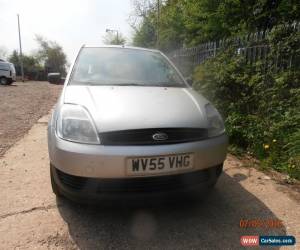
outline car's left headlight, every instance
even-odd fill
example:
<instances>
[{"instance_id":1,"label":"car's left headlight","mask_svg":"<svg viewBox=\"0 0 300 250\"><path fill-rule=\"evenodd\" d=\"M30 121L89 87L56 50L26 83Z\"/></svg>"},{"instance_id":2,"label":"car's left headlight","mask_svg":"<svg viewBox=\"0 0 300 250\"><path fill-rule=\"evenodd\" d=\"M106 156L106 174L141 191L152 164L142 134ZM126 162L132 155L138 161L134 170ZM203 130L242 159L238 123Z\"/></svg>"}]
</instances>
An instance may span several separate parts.
<instances>
[{"instance_id":1,"label":"car's left headlight","mask_svg":"<svg viewBox=\"0 0 300 250\"><path fill-rule=\"evenodd\" d=\"M59 115L57 121L57 134L60 138L71 141L80 143L95 144L100 144L99 138L97 134L96 128L87 110L80 105L64 104L60 110Z\"/></svg>"},{"instance_id":2,"label":"car's left headlight","mask_svg":"<svg viewBox=\"0 0 300 250\"><path fill-rule=\"evenodd\" d=\"M223 120L221 116L214 106L210 104L206 104L208 105L205 105L205 110L208 122L208 136L211 137L217 136L222 134L225 132L225 128Z\"/></svg>"}]
</instances>

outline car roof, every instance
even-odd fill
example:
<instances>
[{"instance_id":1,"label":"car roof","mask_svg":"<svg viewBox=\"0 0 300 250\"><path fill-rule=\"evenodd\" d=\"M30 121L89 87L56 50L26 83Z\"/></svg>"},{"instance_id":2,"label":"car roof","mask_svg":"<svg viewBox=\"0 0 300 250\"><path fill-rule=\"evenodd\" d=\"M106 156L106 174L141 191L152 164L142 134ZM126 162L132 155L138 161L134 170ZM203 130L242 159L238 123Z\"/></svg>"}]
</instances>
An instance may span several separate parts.
<instances>
[{"instance_id":1,"label":"car roof","mask_svg":"<svg viewBox=\"0 0 300 250\"><path fill-rule=\"evenodd\" d=\"M0 63L12 64L12 63L3 59L0 59Z\"/></svg>"},{"instance_id":2,"label":"car roof","mask_svg":"<svg viewBox=\"0 0 300 250\"><path fill-rule=\"evenodd\" d=\"M155 52L160 52L160 51L156 49L152 49L140 47L129 46L125 45L99 45L101 46L97 45L83 45L82 48L117 48L122 49L127 48L125 49L141 50Z\"/></svg>"}]
</instances>

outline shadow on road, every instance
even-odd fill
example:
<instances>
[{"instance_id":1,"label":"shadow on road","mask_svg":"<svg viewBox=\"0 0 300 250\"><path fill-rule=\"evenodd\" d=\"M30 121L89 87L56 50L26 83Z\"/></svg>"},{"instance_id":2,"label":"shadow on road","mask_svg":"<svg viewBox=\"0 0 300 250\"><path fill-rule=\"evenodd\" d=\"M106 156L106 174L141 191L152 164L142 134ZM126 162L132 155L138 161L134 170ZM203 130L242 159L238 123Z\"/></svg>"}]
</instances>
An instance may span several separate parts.
<instances>
[{"instance_id":1,"label":"shadow on road","mask_svg":"<svg viewBox=\"0 0 300 250\"><path fill-rule=\"evenodd\" d=\"M70 234L74 241L80 249L240 249L240 235L286 235L285 228L270 229L264 228L239 228L240 219L278 219L260 200L246 190L234 179L224 173L220 179L215 189L203 200L194 201L189 199L181 199L176 202L157 204L153 206L127 206L123 203L111 207L87 206L78 205L63 199L58 200L61 215L68 225Z\"/></svg>"}]
</instances>

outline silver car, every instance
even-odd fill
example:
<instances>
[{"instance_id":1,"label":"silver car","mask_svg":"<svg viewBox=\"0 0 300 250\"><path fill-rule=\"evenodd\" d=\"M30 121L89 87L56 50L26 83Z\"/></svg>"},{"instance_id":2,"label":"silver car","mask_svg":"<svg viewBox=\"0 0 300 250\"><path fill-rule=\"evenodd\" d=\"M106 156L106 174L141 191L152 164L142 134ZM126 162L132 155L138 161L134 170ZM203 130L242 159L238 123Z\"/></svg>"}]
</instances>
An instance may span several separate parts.
<instances>
[{"instance_id":1,"label":"silver car","mask_svg":"<svg viewBox=\"0 0 300 250\"><path fill-rule=\"evenodd\" d=\"M165 55L161 51L121 46L91 47L84 46L80 50L65 81L63 90L48 126L48 144L52 187L55 194L75 199L94 199L110 197L121 197L174 194L181 191L190 192L214 185L222 171L227 149L227 138L221 116L211 103L190 87L181 74Z\"/></svg>"}]
</instances>

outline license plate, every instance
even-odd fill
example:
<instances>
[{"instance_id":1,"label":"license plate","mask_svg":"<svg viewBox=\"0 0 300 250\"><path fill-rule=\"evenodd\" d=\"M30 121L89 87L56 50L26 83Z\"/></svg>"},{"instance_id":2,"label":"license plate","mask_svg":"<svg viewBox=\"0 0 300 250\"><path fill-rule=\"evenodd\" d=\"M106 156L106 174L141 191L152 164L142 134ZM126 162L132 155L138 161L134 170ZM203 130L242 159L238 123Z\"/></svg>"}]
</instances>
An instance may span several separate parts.
<instances>
[{"instance_id":1,"label":"license plate","mask_svg":"<svg viewBox=\"0 0 300 250\"><path fill-rule=\"evenodd\" d=\"M194 167L194 154L175 154L177 155L159 156L148 157L128 158L126 165L127 171L127 175L133 176L152 175L158 175L163 173L178 172L188 170Z\"/></svg>"}]
</instances>

